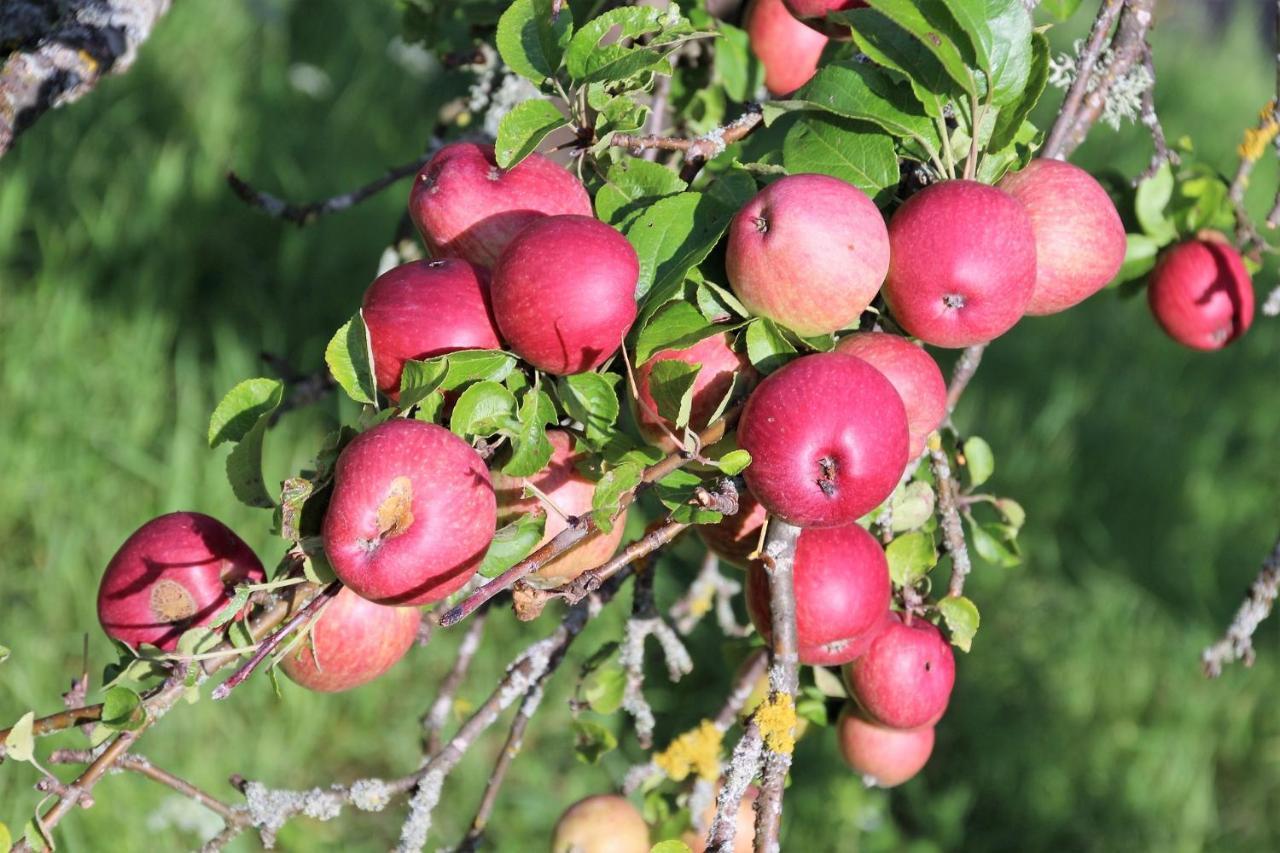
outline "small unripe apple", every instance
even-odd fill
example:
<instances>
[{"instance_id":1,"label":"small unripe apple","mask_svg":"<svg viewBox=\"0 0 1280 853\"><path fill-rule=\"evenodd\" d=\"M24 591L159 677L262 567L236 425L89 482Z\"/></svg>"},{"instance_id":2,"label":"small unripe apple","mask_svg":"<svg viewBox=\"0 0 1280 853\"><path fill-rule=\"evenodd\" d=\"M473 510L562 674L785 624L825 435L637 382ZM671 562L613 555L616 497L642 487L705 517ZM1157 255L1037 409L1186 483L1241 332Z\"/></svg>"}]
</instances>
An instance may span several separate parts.
<instances>
[{"instance_id":1,"label":"small unripe apple","mask_svg":"<svg viewBox=\"0 0 1280 853\"><path fill-rule=\"evenodd\" d=\"M409 199L409 212L433 257L459 257L484 267L491 267L511 239L529 223L544 216L565 214L592 215L591 199L575 175L536 152L506 171L497 166L493 146L461 141L442 147L417 175Z\"/></svg>"},{"instance_id":2,"label":"small unripe apple","mask_svg":"<svg viewBox=\"0 0 1280 853\"><path fill-rule=\"evenodd\" d=\"M827 37L799 21L787 8L782 0L752 0L746 11L744 27L749 37L750 48L764 67L766 87L772 95L781 97L790 94L803 85L815 74L820 56L828 41Z\"/></svg>"},{"instance_id":3,"label":"small unripe apple","mask_svg":"<svg viewBox=\"0 0 1280 853\"><path fill-rule=\"evenodd\" d=\"M936 627L922 618L912 618L909 625L899 614L895 614L864 654L845 667L844 676L852 696L870 719L891 728L908 729L934 725L945 712L954 683L955 673L954 658L949 644Z\"/></svg>"},{"instance_id":4,"label":"small unripe apple","mask_svg":"<svg viewBox=\"0 0 1280 853\"><path fill-rule=\"evenodd\" d=\"M806 336L827 334L856 321L880 289L890 264L890 244L884 220L873 202L861 190L837 178L812 173L783 177L763 189L737 213L730 224L725 263L730 284L745 308Z\"/></svg>"},{"instance_id":5,"label":"small unripe apple","mask_svg":"<svg viewBox=\"0 0 1280 853\"><path fill-rule=\"evenodd\" d=\"M594 795L579 801L568 808L559 819L553 831L552 853L648 853L650 848L648 827L639 811L624 797L616 795Z\"/></svg>"},{"instance_id":6,"label":"small unripe apple","mask_svg":"<svg viewBox=\"0 0 1280 853\"><path fill-rule=\"evenodd\" d=\"M878 725L864 718L853 703L847 703L842 710L836 725L837 740L842 756L851 768L860 774L870 784L885 788L894 787L911 779L925 766L931 754L935 738L934 726L903 730Z\"/></svg>"},{"instance_id":7,"label":"small unripe apple","mask_svg":"<svg viewBox=\"0 0 1280 853\"><path fill-rule=\"evenodd\" d=\"M589 216L542 217L521 231L509 244L493 269L492 301L499 330L514 352L538 369L558 375L578 373L598 367L618 349L636 316L635 290L640 268L635 249L617 230Z\"/></svg>"},{"instance_id":8,"label":"small unripe apple","mask_svg":"<svg viewBox=\"0 0 1280 853\"><path fill-rule=\"evenodd\" d=\"M101 578L97 601L98 617L106 635L135 648L144 643L172 652L184 631L210 623L230 601L238 584L264 582L265 572L257 556L230 528L208 515L194 512L174 512L151 519L131 534L110 560Z\"/></svg>"},{"instance_id":9,"label":"small unripe apple","mask_svg":"<svg viewBox=\"0 0 1280 853\"><path fill-rule=\"evenodd\" d=\"M752 853L754 846L756 813L754 806L759 790L755 785L750 785L739 802L739 806L734 818L735 830L733 845L729 853ZM714 796L710 803L702 811L700 823L704 827L703 831L690 830L684 833L681 840L690 848L691 853L707 853L707 836L716 814L716 800ZM715 797L719 797L720 787L715 788Z\"/></svg>"},{"instance_id":10,"label":"small unripe apple","mask_svg":"<svg viewBox=\"0 0 1280 853\"><path fill-rule=\"evenodd\" d=\"M397 399L405 360L421 360L463 349L500 349L501 345L491 311L487 273L461 258L413 262L392 268L375 279L364 295L362 313L368 331L378 388L391 399Z\"/></svg>"},{"instance_id":11,"label":"small unripe apple","mask_svg":"<svg viewBox=\"0 0 1280 853\"><path fill-rule=\"evenodd\" d=\"M851 335L841 340L835 350L863 359L884 374L898 392L905 406L909 435L908 459L916 459L923 453L928 436L943 422L947 413L947 388L945 380L936 362L924 349L897 335L878 332L864 332Z\"/></svg>"},{"instance_id":12,"label":"small unripe apple","mask_svg":"<svg viewBox=\"0 0 1280 853\"><path fill-rule=\"evenodd\" d=\"M284 673L302 687L319 692L345 691L372 681L386 672L404 656L415 641L421 620L418 608L386 606L370 602L344 586L322 610L307 635L280 663Z\"/></svg>"},{"instance_id":13,"label":"small unripe apple","mask_svg":"<svg viewBox=\"0 0 1280 853\"><path fill-rule=\"evenodd\" d=\"M1006 175L997 185L1023 204L1030 218L1034 234L1037 261L1035 285L1026 313L1030 315L1048 315L1070 308L1105 287L1118 273L1126 254L1126 235L1124 226L1114 204L1104 188L1085 170L1061 160L1040 158L1032 160L1024 169Z\"/></svg>"},{"instance_id":14,"label":"small unripe apple","mask_svg":"<svg viewBox=\"0 0 1280 853\"><path fill-rule=\"evenodd\" d=\"M907 462L908 434L906 411L901 398L886 376L866 362L848 354L831 352L799 357L764 379L748 400L738 428L738 444L750 453L753 462L743 473L754 496L772 514L800 527L830 527L848 525L880 504L896 487Z\"/></svg>"},{"instance_id":15,"label":"small unripe apple","mask_svg":"<svg viewBox=\"0 0 1280 853\"><path fill-rule=\"evenodd\" d=\"M495 531L496 501L485 464L472 447L443 427L415 420L394 419L372 428L353 439L341 453L335 467L333 492L323 524L324 547L330 563L342 582L362 597L383 604L417 605L439 601L464 586L479 567Z\"/></svg>"},{"instance_id":16,"label":"small unripe apple","mask_svg":"<svg viewBox=\"0 0 1280 853\"><path fill-rule=\"evenodd\" d=\"M657 403L652 393L650 380L654 366L660 362L672 360L701 366L693 384L689 428L698 433L708 426L712 416L731 389L737 392L753 386L759 377L745 354L736 352L731 348L729 335L721 334L704 339L685 349L668 349L657 352L634 372L639 403L632 401L638 428L645 440L669 452L677 448L671 434L682 435L675 428L675 424L660 416Z\"/></svg>"},{"instance_id":17,"label":"small unripe apple","mask_svg":"<svg viewBox=\"0 0 1280 853\"><path fill-rule=\"evenodd\" d=\"M739 490L738 499L739 510L737 514L724 517L720 522L697 526L696 530L709 549L721 559L740 568L747 568L751 556L759 546L760 532L768 513L755 499L748 490Z\"/></svg>"},{"instance_id":18,"label":"small unripe apple","mask_svg":"<svg viewBox=\"0 0 1280 853\"><path fill-rule=\"evenodd\" d=\"M891 602L891 586L887 561L883 550L874 537L859 525L851 524L843 527L804 529L798 538L793 574L793 587L796 604L796 626L799 660L805 665L837 665L849 662L866 650L875 632L881 630ZM757 561L748 568L746 595L748 611L756 628L767 641L771 640L772 623L768 575L763 565Z\"/></svg>"},{"instance_id":19,"label":"small unripe apple","mask_svg":"<svg viewBox=\"0 0 1280 853\"><path fill-rule=\"evenodd\" d=\"M1010 330L1026 312L1036 281L1036 242L1031 220L1023 205L1003 190L974 181L952 180L928 186L907 200L892 217L888 227L891 258L883 292L895 319L907 332L931 345L954 348L986 343Z\"/></svg>"},{"instance_id":20,"label":"small unripe apple","mask_svg":"<svg viewBox=\"0 0 1280 853\"><path fill-rule=\"evenodd\" d=\"M837 39L849 39L848 27L826 23L825 18L828 13L866 7L867 3L862 0L784 0L786 8L799 20L819 31Z\"/></svg>"},{"instance_id":21,"label":"small unripe apple","mask_svg":"<svg viewBox=\"0 0 1280 853\"><path fill-rule=\"evenodd\" d=\"M1219 350L1245 333L1253 322L1255 300L1251 278L1238 251L1219 235L1205 234L1199 239L1182 242L1163 252L1151 274L1148 295L1149 306L1158 324L1174 340L1190 348L1201 350Z\"/></svg>"},{"instance_id":22,"label":"small unripe apple","mask_svg":"<svg viewBox=\"0 0 1280 853\"><path fill-rule=\"evenodd\" d=\"M545 512L544 534L537 547L545 544L565 529L569 523L565 516L576 517L590 512L596 483L579 473L577 465L584 455L573 453L573 437L561 430L547 430L547 436L553 446L553 454L547 466L530 478L516 478L496 472L491 476L498 503L498 520L500 525L508 523L516 516L537 510ZM627 517L625 512L614 521L612 530L607 534L597 530L571 549L526 577L527 581L537 586L554 587L575 579L585 571L603 563L613 555L623 535ZM524 497L525 482L530 483L549 500L559 512L544 506L536 495Z\"/></svg>"}]
</instances>

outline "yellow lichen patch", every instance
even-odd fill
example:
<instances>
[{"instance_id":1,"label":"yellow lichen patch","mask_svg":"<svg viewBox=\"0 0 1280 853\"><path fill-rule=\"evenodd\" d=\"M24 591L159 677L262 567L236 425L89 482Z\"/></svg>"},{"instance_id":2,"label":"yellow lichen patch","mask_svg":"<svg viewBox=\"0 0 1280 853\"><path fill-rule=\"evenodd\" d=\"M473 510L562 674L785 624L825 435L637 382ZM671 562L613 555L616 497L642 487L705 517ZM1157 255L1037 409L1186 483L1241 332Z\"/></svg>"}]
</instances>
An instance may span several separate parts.
<instances>
[{"instance_id":1,"label":"yellow lichen patch","mask_svg":"<svg viewBox=\"0 0 1280 853\"><path fill-rule=\"evenodd\" d=\"M1280 130L1280 125L1277 121L1274 101L1267 104L1259 113L1259 127L1246 129L1244 135L1244 140L1238 148L1239 157L1248 161L1257 161L1265 152L1266 148L1272 141Z\"/></svg>"},{"instance_id":2,"label":"yellow lichen patch","mask_svg":"<svg viewBox=\"0 0 1280 853\"><path fill-rule=\"evenodd\" d=\"M720 757L723 735L711 720L704 720L696 727L681 734L663 751L655 755L654 762L674 781L682 781L693 773L706 780L712 781L718 778L720 773Z\"/></svg>"},{"instance_id":3,"label":"yellow lichen patch","mask_svg":"<svg viewBox=\"0 0 1280 853\"><path fill-rule=\"evenodd\" d=\"M776 753L789 754L794 750L795 742L794 734L797 718L793 697L789 695L776 693L770 695L756 710L754 718L759 729L766 748Z\"/></svg>"},{"instance_id":4,"label":"yellow lichen patch","mask_svg":"<svg viewBox=\"0 0 1280 853\"><path fill-rule=\"evenodd\" d=\"M708 588L704 593L699 595L690 601L690 612L694 617L699 618L705 615L711 610L714 599L714 589Z\"/></svg>"}]
</instances>

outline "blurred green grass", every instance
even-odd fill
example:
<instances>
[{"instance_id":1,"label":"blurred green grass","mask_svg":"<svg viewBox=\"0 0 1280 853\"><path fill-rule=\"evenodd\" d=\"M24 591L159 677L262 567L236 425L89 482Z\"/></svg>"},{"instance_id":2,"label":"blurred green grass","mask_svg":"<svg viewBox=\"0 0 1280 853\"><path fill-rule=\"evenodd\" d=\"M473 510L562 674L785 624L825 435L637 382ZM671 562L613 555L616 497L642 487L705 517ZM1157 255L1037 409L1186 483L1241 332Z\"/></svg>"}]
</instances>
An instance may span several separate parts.
<instances>
[{"instance_id":1,"label":"blurred green grass","mask_svg":"<svg viewBox=\"0 0 1280 853\"><path fill-rule=\"evenodd\" d=\"M271 563L280 553L262 513L237 506L203 437L208 411L235 380L260 373L259 350L282 353L303 369L318 364L326 336L352 311L403 208L404 187L301 231L264 218L234 200L222 181L231 166L266 189L300 200L341 192L416 154L430 130L443 87L388 60L386 43L399 26L393 3L187 0L165 18L133 72L39 123L0 164L0 634L14 657L0 667L0 722L51 711L80 665L81 634L88 633L94 675L111 654L93 615L97 573L125 535L151 515L183 507L226 519ZM1152 325L1143 302L1104 295L1063 316L1026 322L992 348L957 418L997 449L996 488L1027 506L1026 566L1010 570L979 565L969 586L985 620L972 654L959 661L959 685L924 777L891 794L865 791L837 760L830 735L819 730L802 741L788 798L785 849L1276 850L1280 845L1280 713L1273 698L1280 669L1280 630L1268 623L1259 636L1259 665L1207 683L1198 672L1198 652L1225 624L1276 533L1280 496L1276 390L1280 382L1280 325L1263 317L1238 345L1208 357L1177 348ZM457 633L443 632L378 685L339 697L313 697L286 685L283 701L257 678L224 704L181 707L144 739L143 754L232 801L231 772L289 788L409 771L418 759L418 719L450 661ZM1155 40L1161 113L1171 137L1193 135L1203 156L1229 172L1240 127L1250 123L1274 85L1269 55L1243 16L1220 43L1208 43L1198 12L1184 3L1163 16ZM560 674L514 768L490 835L496 850L539 849L559 811L575 798L614 785L638 753L632 738L594 769L573 761L565 702L569 671ZM112 775L59 830L65 850L195 847L209 825L200 811L145 780ZM680 689L652 680L660 742L716 708L740 651L705 625L690 642L702 669ZM385 850L399 829L395 809L381 816L351 812L332 823L297 820L280 836L281 849ZM432 844L455 840L468 822L502 737L496 730L449 781ZM333 401L289 416L268 438L269 480L297 468L340 413ZM463 699L477 703L515 650L549 630L548 620L520 626L499 614ZM1149 154L1140 131L1098 128L1079 161L1137 173ZM38 799L28 765L0 766L0 820L21 828ZM663 565L659 600L670 601L697 561L697 548L686 542ZM1277 171L1268 157L1257 173L1251 206L1264 213ZM616 615L591 628L576 647L574 662L612 636ZM328 83L308 93L290 84L302 63L320 69ZM80 745L76 734L41 742L41 748Z\"/></svg>"}]
</instances>

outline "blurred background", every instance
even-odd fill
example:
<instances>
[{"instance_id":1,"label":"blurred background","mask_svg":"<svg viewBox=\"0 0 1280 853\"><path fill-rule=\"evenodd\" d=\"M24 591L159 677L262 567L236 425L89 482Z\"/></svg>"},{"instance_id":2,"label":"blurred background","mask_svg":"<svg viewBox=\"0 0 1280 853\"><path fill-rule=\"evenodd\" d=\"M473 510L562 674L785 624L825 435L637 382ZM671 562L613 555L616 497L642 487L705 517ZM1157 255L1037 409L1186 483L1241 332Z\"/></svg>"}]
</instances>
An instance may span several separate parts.
<instances>
[{"instance_id":1,"label":"blurred background","mask_svg":"<svg viewBox=\"0 0 1280 853\"><path fill-rule=\"evenodd\" d=\"M227 168L295 201L343 192L418 154L445 96L432 64L392 41L401 28L397 4L312 0L184 0L163 19L133 70L72 107L45 116L0 163L0 642L14 653L0 668L0 723L60 709L59 695L79 671L85 631L95 680L112 651L96 625L94 591L101 568L127 534L151 516L178 508L207 511L234 526L271 565L280 553L266 514L237 505L222 474L223 455L204 446L208 412L238 379L267 373L258 356L266 349L309 371L321 364L324 342L355 308L402 211L408 184L303 230L263 217L235 200L223 182ZM1226 624L1280 527L1280 321L1261 317L1249 335L1222 353L1198 355L1173 344L1154 327L1144 302L1105 293L1063 316L1027 320L992 347L956 418L963 429L986 437L998 454L994 489L1027 507L1024 566L1008 570L979 564L968 586L984 617L973 651L958 662L958 684L933 759L921 777L891 794L866 790L841 764L829 730L813 730L800 744L784 825L784 850L1277 850L1280 840L1280 617L1262 627L1255 668L1233 667L1216 683L1201 677L1197 654ZM286 683L282 699L257 677L225 703L182 707L145 737L142 754L231 800L230 773L286 788L410 771L419 759L418 719L451 661L458 633L441 632L380 683L344 696L312 696ZM1165 2L1154 37L1160 114L1172 139L1189 134L1203 157L1230 174L1240 133L1275 89L1268 2ZM613 787L640 753L630 735L596 767L574 761L565 700L574 678L566 666L516 762L489 836L495 850L541 849L559 812L577 797ZM220 824L196 806L141 778L113 775L96 788L94 808L75 812L59 829L65 850L194 848ZM650 678L660 743L717 709L741 653L706 623L690 639L701 670L679 689ZM399 830L396 810L376 817L353 811L331 824L297 819L280 835L279 849L385 850ZM288 417L267 437L268 483L301 466L342 413L334 398ZM504 733L496 729L449 780L432 844L453 843L468 823ZM505 611L492 620L487 646L461 698L477 703L514 652L550 629L549 618L521 626ZM1137 174L1150 156L1143 132L1099 127L1077 161ZM0 820L20 829L38 801L31 767L8 761L0 770ZM661 567L659 602L671 602L696 569L699 548L687 541ZM1270 155L1256 172L1249 206L1265 215L1278 175ZM616 634L617 618L606 617L578 642L576 662ZM1087 10L1052 35L1062 50L1087 27ZM1277 279L1270 269L1257 277L1261 299ZM81 746L76 733L40 744ZM257 850L257 838L242 837L233 850Z\"/></svg>"}]
</instances>

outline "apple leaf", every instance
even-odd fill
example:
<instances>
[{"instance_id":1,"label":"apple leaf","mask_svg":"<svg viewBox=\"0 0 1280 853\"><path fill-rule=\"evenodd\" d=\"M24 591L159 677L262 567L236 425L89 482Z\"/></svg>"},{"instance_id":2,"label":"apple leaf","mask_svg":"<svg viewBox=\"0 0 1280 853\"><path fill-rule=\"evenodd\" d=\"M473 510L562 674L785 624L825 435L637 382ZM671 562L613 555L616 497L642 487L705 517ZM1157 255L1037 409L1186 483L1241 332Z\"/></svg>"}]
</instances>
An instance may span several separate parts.
<instances>
[{"instance_id":1,"label":"apple leaf","mask_svg":"<svg viewBox=\"0 0 1280 853\"><path fill-rule=\"evenodd\" d=\"M995 507L1015 534L1025 524L1026 516L1024 508L1015 500L1008 498L997 498L994 502Z\"/></svg>"},{"instance_id":2,"label":"apple leaf","mask_svg":"<svg viewBox=\"0 0 1280 853\"><path fill-rule=\"evenodd\" d=\"M988 443L983 439L977 436L969 436L963 440L962 449L970 485L975 488L988 481L994 472L995 461L993 453Z\"/></svg>"},{"instance_id":3,"label":"apple leaf","mask_svg":"<svg viewBox=\"0 0 1280 853\"><path fill-rule=\"evenodd\" d=\"M892 138L880 132L871 132L862 124L826 113L806 113L787 132L783 141L783 162L790 174L817 173L838 178L852 184L874 198L890 187L896 187L899 179L898 159Z\"/></svg>"},{"instance_id":4,"label":"apple leaf","mask_svg":"<svg viewBox=\"0 0 1280 853\"><path fill-rule=\"evenodd\" d=\"M935 497L932 487L927 483L916 480L909 483L895 492L891 501L892 515L892 528L895 533L913 530L925 524L932 515L935 507Z\"/></svg>"},{"instance_id":5,"label":"apple leaf","mask_svg":"<svg viewBox=\"0 0 1280 853\"><path fill-rule=\"evenodd\" d=\"M614 516L618 514L620 502L623 496L638 486L642 478L644 467L639 461L625 461L607 471L596 484L592 502L592 517L597 527L606 534L612 530Z\"/></svg>"},{"instance_id":6,"label":"apple leaf","mask_svg":"<svg viewBox=\"0 0 1280 853\"><path fill-rule=\"evenodd\" d=\"M333 377L349 396L358 403L376 405L376 385L372 358L365 325L361 315L357 314L337 331L328 344L325 351L325 361Z\"/></svg>"},{"instance_id":7,"label":"apple leaf","mask_svg":"<svg viewBox=\"0 0 1280 853\"><path fill-rule=\"evenodd\" d=\"M139 695L131 689L121 686L114 686L106 692L102 710L101 723L108 728L115 731L129 731L138 729L146 720L147 712Z\"/></svg>"},{"instance_id":8,"label":"apple leaf","mask_svg":"<svg viewBox=\"0 0 1280 853\"><path fill-rule=\"evenodd\" d=\"M494 350L461 350L441 357L447 360L449 370L441 386L445 391L456 390L471 382L487 380L501 383L516 367L516 357L506 352Z\"/></svg>"},{"instance_id":9,"label":"apple leaf","mask_svg":"<svg viewBox=\"0 0 1280 853\"><path fill-rule=\"evenodd\" d=\"M654 201L627 226L625 233L638 255L640 267L636 293L637 300L643 304L651 291L665 303L683 281L687 271L702 261L719 241L736 211L703 193L683 192Z\"/></svg>"},{"instance_id":10,"label":"apple leaf","mask_svg":"<svg viewBox=\"0 0 1280 853\"><path fill-rule=\"evenodd\" d=\"M944 21L943 14L950 12L950 19L960 25L972 45L974 65L984 74L985 99L999 107L1017 100L1026 88L1032 61L1032 18L1021 0L948 0L944 10L938 0L929 0L921 5L932 21Z\"/></svg>"},{"instance_id":11,"label":"apple leaf","mask_svg":"<svg viewBox=\"0 0 1280 853\"><path fill-rule=\"evenodd\" d=\"M503 61L512 71L539 85L547 78L554 76L560 65L566 47L572 34L573 24L572 14L564 11L553 19L552 0L514 0L499 20L495 38L495 44Z\"/></svg>"},{"instance_id":12,"label":"apple leaf","mask_svg":"<svg viewBox=\"0 0 1280 853\"><path fill-rule=\"evenodd\" d=\"M399 389L399 408L405 411L418 404L437 391L444 381L449 369L447 357L425 361L408 360L404 362Z\"/></svg>"},{"instance_id":13,"label":"apple leaf","mask_svg":"<svg viewBox=\"0 0 1280 853\"><path fill-rule=\"evenodd\" d=\"M622 81L645 72L672 73L666 56L695 32L676 7L660 9L653 7L639 6L611 9L587 22L571 39L565 54L565 66L571 78L580 83ZM609 44L601 44L608 35ZM642 36L649 36L642 42L637 40Z\"/></svg>"},{"instance_id":14,"label":"apple leaf","mask_svg":"<svg viewBox=\"0 0 1280 853\"><path fill-rule=\"evenodd\" d=\"M1058 20L1063 21L1068 19L1076 13L1084 0L1042 0L1040 7Z\"/></svg>"},{"instance_id":15,"label":"apple leaf","mask_svg":"<svg viewBox=\"0 0 1280 853\"><path fill-rule=\"evenodd\" d=\"M973 74L969 67L971 44L941 0L866 0L867 5L885 17L908 34L935 59L952 81L964 91L974 96L979 94ZM908 68L906 73L913 74L914 69ZM926 18L925 9L932 14Z\"/></svg>"},{"instance_id":16,"label":"apple leaf","mask_svg":"<svg viewBox=\"0 0 1280 853\"><path fill-rule=\"evenodd\" d=\"M1176 231L1172 222L1166 217L1166 209L1173 194L1175 181L1171 166L1165 161L1153 176L1139 183L1135 194L1134 211L1139 224L1145 233L1161 245L1172 241L1176 236Z\"/></svg>"},{"instance_id":17,"label":"apple leaf","mask_svg":"<svg viewBox=\"0 0 1280 853\"><path fill-rule=\"evenodd\" d=\"M917 531L900 535L890 542L885 551L891 578L894 584L901 587L911 586L922 578L937 564L938 555L932 534Z\"/></svg>"},{"instance_id":18,"label":"apple leaf","mask_svg":"<svg viewBox=\"0 0 1280 853\"><path fill-rule=\"evenodd\" d=\"M692 400L695 383L701 368L701 364L691 364L675 359L663 359L652 364L649 375L649 389L654 401L659 415L674 424L676 433L688 426L691 414Z\"/></svg>"},{"instance_id":19,"label":"apple leaf","mask_svg":"<svg viewBox=\"0 0 1280 853\"><path fill-rule=\"evenodd\" d=\"M0 821L0 853L8 853L12 845L12 836L6 824Z\"/></svg>"},{"instance_id":20,"label":"apple leaf","mask_svg":"<svg viewBox=\"0 0 1280 853\"><path fill-rule=\"evenodd\" d=\"M250 506L268 508L275 506L272 496L267 491L262 474L262 445L271 415L283 401L284 385L276 379L251 379L240 383L227 394L216 408L211 418L209 429L209 441L211 448L226 442L235 442L226 460L226 472L234 493L240 501Z\"/></svg>"},{"instance_id":21,"label":"apple leaf","mask_svg":"<svg viewBox=\"0 0 1280 853\"><path fill-rule=\"evenodd\" d=\"M797 716L816 725L826 727L830 721L826 709L827 699L820 690L813 686L806 685L802 689L796 703L796 710Z\"/></svg>"},{"instance_id":22,"label":"apple leaf","mask_svg":"<svg viewBox=\"0 0 1280 853\"><path fill-rule=\"evenodd\" d=\"M614 642L604 644L583 666L579 679L576 694L580 700L586 702L593 712L607 715L615 713L621 706L625 694L626 672L617 659L618 644Z\"/></svg>"},{"instance_id":23,"label":"apple leaf","mask_svg":"<svg viewBox=\"0 0 1280 853\"><path fill-rule=\"evenodd\" d=\"M970 516L966 516L973 548L982 559L994 565L1009 568L1019 565L1022 557L1012 536L1013 528L1005 525L983 524L976 521Z\"/></svg>"},{"instance_id":24,"label":"apple leaf","mask_svg":"<svg viewBox=\"0 0 1280 853\"><path fill-rule=\"evenodd\" d=\"M1146 234L1127 234L1126 239L1126 253L1119 272L1109 285L1112 287L1141 278L1154 268L1162 243Z\"/></svg>"},{"instance_id":25,"label":"apple leaf","mask_svg":"<svg viewBox=\"0 0 1280 853\"><path fill-rule=\"evenodd\" d=\"M729 452L715 461L716 467L724 474L731 477L739 474L749 466L751 462L750 453L740 448Z\"/></svg>"},{"instance_id":26,"label":"apple leaf","mask_svg":"<svg viewBox=\"0 0 1280 853\"><path fill-rule=\"evenodd\" d=\"M616 735L608 728L597 722L581 719L571 722L575 738L574 750L576 758L584 764L596 764L603 756L616 748L618 743Z\"/></svg>"},{"instance_id":27,"label":"apple leaf","mask_svg":"<svg viewBox=\"0 0 1280 853\"><path fill-rule=\"evenodd\" d=\"M908 88L891 80L883 69L857 62L841 62L825 66L785 104L822 109L843 117L873 123L893 136L923 140L936 152L941 145L935 124L912 96Z\"/></svg>"},{"instance_id":28,"label":"apple leaf","mask_svg":"<svg viewBox=\"0 0 1280 853\"><path fill-rule=\"evenodd\" d=\"M509 425L516 415L516 401L514 395L500 383L492 380L485 380L469 386L459 397L455 404L450 421L450 430L466 440L474 436L491 435Z\"/></svg>"},{"instance_id":29,"label":"apple leaf","mask_svg":"<svg viewBox=\"0 0 1280 853\"><path fill-rule=\"evenodd\" d=\"M649 320L636 339L635 360L638 365L646 362L657 352L667 349L686 349L704 339L731 328L712 325L694 305L687 301L677 300L664 305Z\"/></svg>"},{"instance_id":30,"label":"apple leaf","mask_svg":"<svg viewBox=\"0 0 1280 853\"><path fill-rule=\"evenodd\" d=\"M593 371L561 377L557 382L557 393L561 403L569 416L583 425L588 440L598 444L604 444L614 432L615 425L620 413L620 405L614 385L620 377L615 374L600 374Z\"/></svg>"},{"instance_id":31,"label":"apple leaf","mask_svg":"<svg viewBox=\"0 0 1280 853\"><path fill-rule=\"evenodd\" d=\"M720 82L731 101L741 103L750 101L763 83L763 66L752 51L747 33L743 30L724 22L717 22L719 37L716 41L713 59L714 82Z\"/></svg>"},{"instance_id":32,"label":"apple leaf","mask_svg":"<svg viewBox=\"0 0 1280 853\"><path fill-rule=\"evenodd\" d=\"M691 848L681 840L675 839L669 839L657 843L652 846L649 853L691 853Z\"/></svg>"},{"instance_id":33,"label":"apple leaf","mask_svg":"<svg viewBox=\"0 0 1280 853\"><path fill-rule=\"evenodd\" d=\"M525 559L538 545L543 535L545 527L545 513L527 513L519 516L513 521L499 528L495 533L478 571L482 577L493 578Z\"/></svg>"},{"instance_id":34,"label":"apple leaf","mask_svg":"<svg viewBox=\"0 0 1280 853\"><path fill-rule=\"evenodd\" d=\"M1002 108L997 118L995 128L987 146L988 153L999 151L1013 144L1026 120L1042 95L1048 80L1050 51L1048 39L1041 33L1034 33L1031 40L1028 75L1020 98Z\"/></svg>"},{"instance_id":35,"label":"apple leaf","mask_svg":"<svg viewBox=\"0 0 1280 853\"><path fill-rule=\"evenodd\" d=\"M495 156L498 166L504 169L512 168L537 149L538 145L551 133L568 124L567 120L550 100L532 99L518 104L502 118L498 130L495 145Z\"/></svg>"},{"instance_id":36,"label":"apple leaf","mask_svg":"<svg viewBox=\"0 0 1280 853\"><path fill-rule=\"evenodd\" d=\"M503 467L503 473L515 477L530 477L546 466L555 451L546 435L546 426L556 421L556 411L553 403L543 390L531 388L525 391L514 422L502 431L511 439L513 448L511 457Z\"/></svg>"},{"instance_id":37,"label":"apple leaf","mask_svg":"<svg viewBox=\"0 0 1280 853\"><path fill-rule=\"evenodd\" d=\"M980 626L980 614L975 604L965 596L947 596L938 601L937 606L947 626L953 644L966 653L970 650L972 641Z\"/></svg>"},{"instance_id":38,"label":"apple leaf","mask_svg":"<svg viewBox=\"0 0 1280 853\"><path fill-rule=\"evenodd\" d=\"M745 334L748 357L754 367L763 374L768 374L782 366L797 350L786 338L774 322L766 318L758 318L747 325Z\"/></svg>"},{"instance_id":39,"label":"apple leaf","mask_svg":"<svg viewBox=\"0 0 1280 853\"><path fill-rule=\"evenodd\" d=\"M12 727L4 742L4 756L22 762L32 761L34 757L34 737L33 732L34 712L26 712Z\"/></svg>"},{"instance_id":40,"label":"apple leaf","mask_svg":"<svg viewBox=\"0 0 1280 853\"><path fill-rule=\"evenodd\" d=\"M877 65L897 71L906 77L916 98L932 118L941 118L945 106L958 91L957 86L939 60L921 42L879 11L867 7L839 13L829 13L828 20L848 25L857 48Z\"/></svg>"},{"instance_id":41,"label":"apple leaf","mask_svg":"<svg viewBox=\"0 0 1280 853\"><path fill-rule=\"evenodd\" d=\"M702 315L711 323L723 323L727 320L749 317L749 312L729 289L699 277L694 283L695 289L695 300ZM735 328L741 324L734 324Z\"/></svg>"},{"instance_id":42,"label":"apple leaf","mask_svg":"<svg viewBox=\"0 0 1280 853\"><path fill-rule=\"evenodd\" d=\"M627 157L609 166L595 199L596 214L602 220L619 228L658 199L684 191L687 186L675 171L660 164L637 158Z\"/></svg>"},{"instance_id":43,"label":"apple leaf","mask_svg":"<svg viewBox=\"0 0 1280 853\"><path fill-rule=\"evenodd\" d=\"M825 697L841 699L847 698L849 694L843 682L837 673L828 668L815 665L812 669L816 689Z\"/></svg>"}]
</instances>

